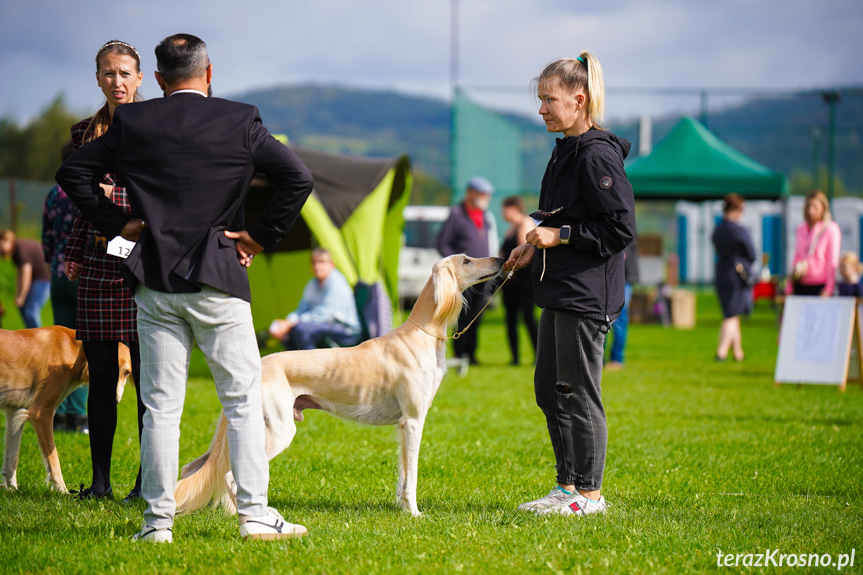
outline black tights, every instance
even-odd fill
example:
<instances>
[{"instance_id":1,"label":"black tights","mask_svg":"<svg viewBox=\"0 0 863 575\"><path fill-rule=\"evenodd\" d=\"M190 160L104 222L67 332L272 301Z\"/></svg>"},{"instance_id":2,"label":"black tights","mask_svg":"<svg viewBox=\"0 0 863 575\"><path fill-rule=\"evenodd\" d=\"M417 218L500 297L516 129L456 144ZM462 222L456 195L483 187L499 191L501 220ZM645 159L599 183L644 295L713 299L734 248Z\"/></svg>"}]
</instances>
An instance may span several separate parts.
<instances>
[{"instance_id":1,"label":"black tights","mask_svg":"<svg viewBox=\"0 0 863 575\"><path fill-rule=\"evenodd\" d=\"M96 494L104 494L111 485L110 476L110 468L113 442L117 423L116 387L119 376L118 353L118 341L84 341L83 345L89 368L90 380L87 406L89 429L89 437L93 472L91 489ZM139 392L140 370L140 352L138 342L130 342L129 346L137 401L139 446L143 427L143 415L145 409ZM140 490L141 476L140 463L135 487Z\"/></svg>"}]
</instances>

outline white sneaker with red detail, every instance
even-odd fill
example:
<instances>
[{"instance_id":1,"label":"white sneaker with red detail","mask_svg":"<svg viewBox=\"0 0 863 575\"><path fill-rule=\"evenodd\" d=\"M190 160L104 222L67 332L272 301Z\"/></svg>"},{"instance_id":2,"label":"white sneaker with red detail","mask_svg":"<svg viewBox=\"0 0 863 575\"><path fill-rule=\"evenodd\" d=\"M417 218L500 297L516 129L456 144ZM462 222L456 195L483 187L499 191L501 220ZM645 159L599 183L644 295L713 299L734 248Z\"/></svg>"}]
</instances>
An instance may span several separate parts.
<instances>
[{"instance_id":1,"label":"white sneaker with red detail","mask_svg":"<svg viewBox=\"0 0 863 575\"><path fill-rule=\"evenodd\" d=\"M598 501L591 501L582 495L575 493L563 502L551 507L536 512L541 515L547 515L556 514L568 516L573 515L581 516L593 514L601 514L607 512L607 504L605 498L601 496Z\"/></svg>"},{"instance_id":2,"label":"white sneaker with red detail","mask_svg":"<svg viewBox=\"0 0 863 575\"><path fill-rule=\"evenodd\" d=\"M529 511L538 513L539 512L559 505L571 498L573 494L556 485L547 495L532 501L524 503L518 506L517 510Z\"/></svg>"}]
</instances>

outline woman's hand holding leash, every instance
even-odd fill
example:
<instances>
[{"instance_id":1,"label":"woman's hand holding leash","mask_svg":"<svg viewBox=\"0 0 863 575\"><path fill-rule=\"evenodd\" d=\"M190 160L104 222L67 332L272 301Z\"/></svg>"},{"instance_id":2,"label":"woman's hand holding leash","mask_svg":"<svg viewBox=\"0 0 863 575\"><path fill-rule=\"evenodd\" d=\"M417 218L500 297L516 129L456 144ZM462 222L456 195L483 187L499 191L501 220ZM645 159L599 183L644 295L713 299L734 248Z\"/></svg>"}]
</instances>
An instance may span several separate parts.
<instances>
[{"instance_id":1,"label":"woman's hand holding leash","mask_svg":"<svg viewBox=\"0 0 863 575\"><path fill-rule=\"evenodd\" d=\"M508 259L503 265L503 270L511 273L527 267L533 259L536 249L528 243L526 243L513 249Z\"/></svg>"},{"instance_id":2,"label":"woman's hand holding leash","mask_svg":"<svg viewBox=\"0 0 863 575\"><path fill-rule=\"evenodd\" d=\"M542 227L536 227L528 232L526 235L526 239L527 243L539 249L544 249L554 247L561 245L558 228Z\"/></svg>"},{"instance_id":3,"label":"woman's hand holding leash","mask_svg":"<svg viewBox=\"0 0 863 575\"><path fill-rule=\"evenodd\" d=\"M525 257L521 258L522 265L518 265L520 260L516 259L512 269L519 269L526 266L532 261L537 249L545 250L547 248L555 247L561 245L559 228L540 227L536 227L525 234L526 244L515 249L512 253L508 261L504 264L504 269L508 269L511 262L515 259L516 253L521 247L521 253L519 257L523 254ZM540 281L544 280L545 268L545 258L546 252L543 251L543 269L540 277ZM523 253L529 249L529 253Z\"/></svg>"}]
</instances>

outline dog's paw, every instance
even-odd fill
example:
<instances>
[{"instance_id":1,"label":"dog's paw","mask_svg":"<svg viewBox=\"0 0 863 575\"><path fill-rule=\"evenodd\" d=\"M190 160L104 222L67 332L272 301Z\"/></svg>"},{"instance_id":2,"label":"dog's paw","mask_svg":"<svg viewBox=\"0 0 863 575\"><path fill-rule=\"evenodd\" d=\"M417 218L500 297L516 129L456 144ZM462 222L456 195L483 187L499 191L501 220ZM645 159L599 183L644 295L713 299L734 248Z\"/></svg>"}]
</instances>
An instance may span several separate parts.
<instances>
[{"instance_id":1,"label":"dog's paw","mask_svg":"<svg viewBox=\"0 0 863 575\"><path fill-rule=\"evenodd\" d=\"M52 478L48 477L48 484L51 490L64 494L69 493L65 484L62 480L56 481Z\"/></svg>"},{"instance_id":2,"label":"dog's paw","mask_svg":"<svg viewBox=\"0 0 863 575\"><path fill-rule=\"evenodd\" d=\"M398 506L404 511L410 514L415 517L422 517L422 513L418 511L416 503L408 498L403 497L399 497L397 500Z\"/></svg>"}]
</instances>

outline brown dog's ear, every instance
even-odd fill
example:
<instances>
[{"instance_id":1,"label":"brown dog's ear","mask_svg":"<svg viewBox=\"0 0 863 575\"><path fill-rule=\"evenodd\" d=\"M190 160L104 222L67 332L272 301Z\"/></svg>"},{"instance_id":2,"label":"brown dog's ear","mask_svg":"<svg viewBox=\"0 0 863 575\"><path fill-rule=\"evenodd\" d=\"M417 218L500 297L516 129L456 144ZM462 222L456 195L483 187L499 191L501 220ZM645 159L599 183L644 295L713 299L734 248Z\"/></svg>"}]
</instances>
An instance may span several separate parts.
<instances>
[{"instance_id":1,"label":"brown dog's ear","mask_svg":"<svg viewBox=\"0 0 863 575\"><path fill-rule=\"evenodd\" d=\"M448 324L455 322L462 309L464 302L462 294L459 289L458 283L451 258L447 258L438 262L433 269L434 300L436 305L433 319Z\"/></svg>"}]
</instances>

